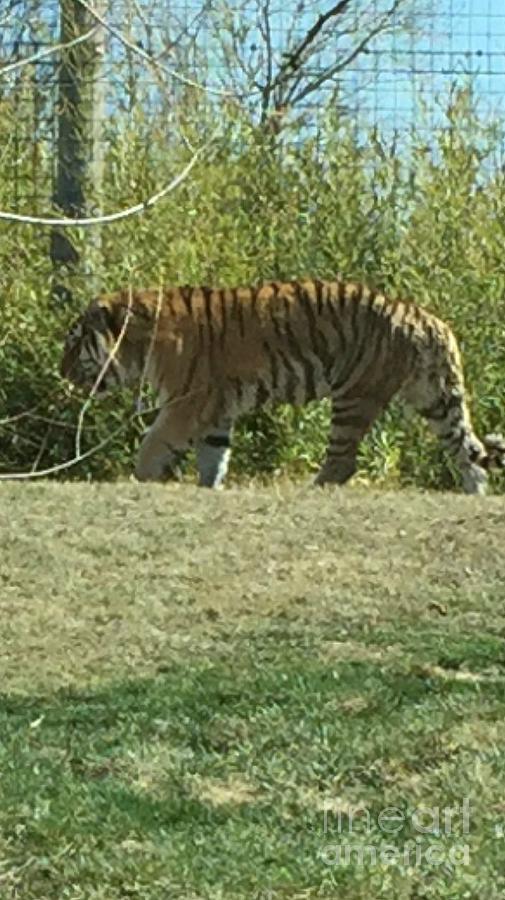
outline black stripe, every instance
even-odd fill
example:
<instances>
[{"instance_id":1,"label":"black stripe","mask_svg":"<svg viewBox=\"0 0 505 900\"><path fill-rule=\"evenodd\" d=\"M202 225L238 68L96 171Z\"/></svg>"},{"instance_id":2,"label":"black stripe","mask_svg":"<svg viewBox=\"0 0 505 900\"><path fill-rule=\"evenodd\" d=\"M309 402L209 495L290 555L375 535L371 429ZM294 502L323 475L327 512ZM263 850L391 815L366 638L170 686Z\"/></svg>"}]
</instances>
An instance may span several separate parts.
<instances>
[{"instance_id":1,"label":"black stripe","mask_svg":"<svg viewBox=\"0 0 505 900\"><path fill-rule=\"evenodd\" d=\"M454 452L460 448L466 436L466 429L462 426L456 426L456 430L445 433L439 435L440 439L448 449Z\"/></svg>"},{"instance_id":2,"label":"black stripe","mask_svg":"<svg viewBox=\"0 0 505 900\"><path fill-rule=\"evenodd\" d=\"M330 439L328 450L328 455L332 457L343 457L349 455L349 453L353 452L356 445L356 439L341 441L336 437L333 441ZM338 449L336 449L338 445Z\"/></svg>"},{"instance_id":3,"label":"black stripe","mask_svg":"<svg viewBox=\"0 0 505 900\"><path fill-rule=\"evenodd\" d=\"M314 279L313 282L315 291L316 299L316 303L317 311L318 315L322 315L323 311L323 285L322 281L318 279Z\"/></svg>"},{"instance_id":4,"label":"black stripe","mask_svg":"<svg viewBox=\"0 0 505 900\"><path fill-rule=\"evenodd\" d=\"M365 376L367 369L380 354L377 343L381 336L376 331L370 336L364 331L359 342L354 334L352 347L347 348L348 357L337 379L331 385L332 393L339 392L345 393L344 389L354 373L358 364L363 360L365 361L365 366L359 380Z\"/></svg>"},{"instance_id":5,"label":"black stripe","mask_svg":"<svg viewBox=\"0 0 505 900\"><path fill-rule=\"evenodd\" d=\"M278 350L278 355L281 359L284 366L287 371L286 387L284 397L288 403L294 403L296 398L296 389L298 385L298 378L289 357L280 350Z\"/></svg>"},{"instance_id":6,"label":"black stripe","mask_svg":"<svg viewBox=\"0 0 505 900\"><path fill-rule=\"evenodd\" d=\"M258 294L260 289L259 286L255 286L250 289L250 301L252 315L253 314L257 315L257 308Z\"/></svg>"},{"instance_id":7,"label":"black stripe","mask_svg":"<svg viewBox=\"0 0 505 900\"><path fill-rule=\"evenodd\" d=\"M176 318L176 314L174 311L174 291L170 290L164 294L164 299L165 303L168 307L171 316ZM143 314L144 317L148 319L153 318L146 310ZM137 314L137 307L134 313Z\"/></svg>"},{"instance_id":8,"label":"black stripe","mask_svg":"<svg viewBox=\"0 0 505 900\"><path fill-rule=\"evenodd\" d=\"M392 319L401 305L403 305L401 301L396 299L388 302L387 307L387 313L390 319Z\"/></svg>"},{"instance_id":9,"label":"black stripe","mask_svg":"<svg viewBox=\"0 0 505 900\"><path fill-rule=\"evenodd\" d=\"M446 402L446 406L447 410L450 410L461 407L463 400L463 395L459 392L457 393L452 393L449 397Z\"/></svg>"},{"instance_id":10,"label":"black stripe","mask_svg":"<svg viewBox=\"0 0 505 900\"><path fill-rule=\"evenodd\" d=\"M332 420L338 421L339 416L342 414L347 414L357 407L364 398L358 397L353 395L347 398L341 398L339 401L335 400L332 404Z\"/></svg>"},{"instance_id":11,"label":"black stripe","mask_svg":"<svg viewBox=\"0 0 505 900\"><path fill-rule=\"evenodd\" d=\"M290 324L286 322L286 334L288 341L288 346L292 355L302 366L304 371L306 400L315 399L316 393L314 370L312 362L304 356L296 339Z\"/></svg>"},{"instance_id":12,"label":"black stripe","mask_svg":"<svg viewBox=\"0 0 505 900\"><path fill-rule=\"evenodd\" d=\"M418 414L425 418L430 419L436 421L440 421L446 418L446 408L445 404L442 400L438 400L432 407L426 408L421 408L417 410Z\"/></svg>"},{"instance_id":13,"label":"black stripe","mask_svg":"<svg viewBox=\"0 0 505 900\"><path fill-rule=\"evenodd\" d=\"M282 282L274 281L269 283L269 287L270 287L273 293L272 297L270 299L270 308L272 311L277 309L277 303L275 303L278 297L280 290L282 286Z\"/></svg>"},{"instance_id":14,"label":"black stripe","mask_svg":"<svg viewBox=\"0 0 505 900\"><path fill-rule=\"evenodd\" d=\"M317 352L319 357L323 363L323 368L326 378L331 366L334 361L335 354L334 349L330 347L328 340L324 332L318 332L318 341L319 345Z\"/></svg>"},{"instance_id":15,"label":"black stripe","mask_svg":"<svg viewBox=\"0 0 505 900\"><path fill-rule=\"evenodd\" d=\"M359 282L358 284L353 285L352 298L354 303L358 306L360 305L363 298L364 291L364 287L363 283Z\"/></svg>"},{"instance_id":16,"label":"black stripe","mask_svg":"<svg viewBox=\"0 0 505 900\"><path fill-rule=\"evenodd\" d=\"M329 287L328 289L327 306L334 329L337 333L340 344L340 348L341 352L345 352L346 348L346 341L341 318L339 311L335 308Z\"/></svg>"},{"instance_id":17,"label":"black stripe","mask_svg":"<svg viewBox=\"0 0 505 900\"><path fill-rule=\"evenodd\" d=\"M300 284L298 287L298 300L304 311L308 323L310 338L313 347L317 353L318 343L317 320L311 298Z\"/></svg>"},{"instance_id":18,"label":"black stripe","mask_svg":"<svg viewBox=\"0 0 505 900\"><path fill-rule=\"evenodd\" d=\"M100 348L99 346L97 333L94 331L89 331L86 337L86 341L85 345L87 352L91 355L100 356Z\"/></svg>"},{"instance_id":19,"label":"black stripe","mask_svg":"<svg viewBox=\"0 0 505 900\"><path fill-rule=\"evenodd\" d=\"M229 448L231 445L231 440L228 434L211 434L204 437L204 442L209 446L219 448Z\"/></svg>"},{"instance_id":20,"label":"black stripe","mask_svg":"<svg viewBox=\"0 0 505 900\"><path fill-rule=\"evenodd\" d=\"M309 295L304 293L302 288L302 303L309 325L310 338L315 352L323 364L323 369L326 377L335 357L335 349L330 347L328 340L323 331L319 330L316 313ZM321 281L313 281L316 294L316 300L317 314L321 316L323 308L323 295L322 290L323 286Z\"/></svg>"},{"instance_id":21,"label":"black stripe","mask_svg":"<svg viewBox=\"0 0 505 900\"><path fill-rule=\"evenodd\" d=\"M198 352L203 352L205 345L205 327L202 321L198 321Z\"/></svg>"},{"instance_id":22,"label":"black stripe","mask_svg":"<svg viewBox=\"0 0 505 900\"><path fill-rule=\"evenodd\" d=\"M199 355L195 354L192 359L189 368L187 376L182 389L182 396L185 396L189 392L193 379L195 375L199 360Z\"/></svg>"},{"instance_id":23,"label":"black stripe","mask_svg":"<svg viewBox=\"0 0 505 900\"><path fill-rule=\"evenodd\" d=\"M194 290L191 286L187 285L180 288L180 295L189 316L193 318L193 300Z\"/></svg>"},{"instance_id":24,"label":"black stripe","mask_svg":"<svg viewBox=\"0 0 505 900\"><path fill-rule=\"evenodd\" d=\"M354 414L332 416L332 425L336 427L342 427L359 428L363 426L364 422L363 416L358 413Z\"/></svg>"},{"instance_id":25,"label":"black stripe","mask_svg":"<svg viewBox=\"0 0 505 900\"><path fill-rule=\"evenodd\" d=\"M283 326L282 324L276 316L275 312L272 311L272 322L275 334L277 338L281 339L284 337Z\"/></svg>"},{"instance_id":26,"label":"black stripe","mask_svg":"<svg viewBox=\"0 0 505 900\"><path fill-rule=\"evenodd\" d=\"M277 359L275 354L266 340L263 344L263 347L269 359L271 373L272 387L273 390L276 391L278 387L278 380L279 372Z\"/></svg>"},{"instance_id":27,"label":"black stripe","mask_svg":"<svg viewBox=\"0 0 505 900\"><path fill-rule=\"evenodd\" d=\"M373 310L375 300L377 295L377 291L370 288L366 288L366 295L365 302L368 310Z\"/></svg>"},{"instance_id":28,"label":"black stripe","mask_svg":"<svg viewBox=\"0 0 505 900\"><path fill-rule=\"evenodd\" d=\"M245 338L245 331L244 312L243 303L238 299L238 295L234 290L234 312L236 312L237 317L239 325L239 329L242 340Z\"/></svg>"},{"instance_id":29,"label":"black stripe","mask_svg":"<svg viewBox=\"0 0 505 900\"><path fill-rule=\"evenodd\" d=\"M226 336L227 326L227 306L225 292L223 289L219 290L219 295L221 310L221 346L224 350Z\"/></svg>"},{"instance_id":30,"label":"black stripe","mask_svg":"<svg viewBox=\"0 0 505 900\"><path fill-rule=\"evenodd\" d=\"M101 324L105 323L106 327L105 329L102 327L98 329L102 334L109 330L113 334L114 338L117 338L121 330L118 326L116 319L116 317L113 312L109 307L99 304L98 308L101 314Z\"/></svg>"},{"instance_id":31,"label":"black stripe","mask_svg":"<svg viewBox=\"0 0 505 900\"><path fill-rule=\"evenodd\" d=\"M265 405L270 399L270 393L264 381L259 380L257 386L256 392L255 403L257 407L261 407Z\"/></svg>"},{"instance_id":32,"label":"black stripe","mask_svg":"<svg viewBox=\"0 0 505 900\"><path fill-rule=\"evenodd\" d=\"M359 302L352 302L350 310L350 322L352 337L353 345L358 341L359 331L357 327L357 323L359 310Z\"/></svg>"},{"instance_id":33,"label":"black stripe","mask_svg":"<svg viewBox=\"0 0 505 900\"><path fill-rule=\"evenodd\" d=\"M214 329L212 309L212 299L213 289L204 285L201 289L204 297L205 307L205 313L207 321L210 345L212 345L214 340Z\"/></svg>"}]
</instances>

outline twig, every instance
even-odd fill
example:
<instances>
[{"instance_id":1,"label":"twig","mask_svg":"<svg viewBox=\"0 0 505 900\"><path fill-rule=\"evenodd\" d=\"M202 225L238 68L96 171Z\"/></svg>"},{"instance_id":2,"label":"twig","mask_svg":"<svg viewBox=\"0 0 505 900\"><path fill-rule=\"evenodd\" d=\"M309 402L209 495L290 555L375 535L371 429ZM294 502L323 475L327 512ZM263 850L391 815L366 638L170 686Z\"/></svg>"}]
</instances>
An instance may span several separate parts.
<instances>
[{"instance_id":1,"label":"twig","mask_svg":"<svg viewBox=\"0 0 505 900\"><path fill-rule=\"evenodd\" d=\"M270 92L282 85L283 81L298 69L301 63L303 55L321 31L325 24L331 19L343 14L350 4L351 0L341 0L325 13L321 14L292 52L287 53L285 61L280 67L271 85Z\"/></svg>"},{"instance_id":2,"label":"twig","mask_svg":"<svg viewBox=\"0 0 505 900\"><path fill-rule=\"evenodd\" d=\"M79 414L75 438L75 457L81 457L81 439L84 417L95 395L101 380L112 363L123 340L131 314L133 299L133 293L130 285L129 292L129 299L125 319L115 342L100 370L90 391L88 396L81 409Z\"/></svg>"},{"instance_id":3,"label":"twig","mask_svg":"<svg viewBox=\"0 0 505 900\"><path fill-rule=\"evenodd\" d=\"M44 477L64 470L72 467L100 450L112 441L123 429L125 425L121 425L100 442L92 448L79 456L43 470L39 470L35 472L20 472L8 474L0 474L0 481L17 480L29 480ZM129 421L134 417L132 416Z\"/></svg>"},{"instance_id":4,"label":"twig","mask_svg":"<svg viewBox=\"0 0 505 900\"><path fill-rule=\"evenodd\" d=\"M67 430L74 430L74 426L69 424L68 422L64 422L44 416L34 415L27 411L26 417L40 422L45 423L54 427L61 428Z\"/></svg>"},{"instance_id":5,"label":"twig","mask_svg":"<svg viewBox=\"0 0 505 900\"><path fill-rule=\"evenodd\" d=\"M19 480L29 480L48 476L65 470L74 466L98 452L110 443L117 435L123 431L126 426L142 415L146 415L183 401L193 394L197 393L197 390L193 390L182 396L176 398L159 406L154 406L146 410L141 413L134 411L123 424L119 426L105 438L89 450L64 462L36 472L17 472L6 474L0 474L0 481Z\"/></svg>"},{"instance_id":6,"label":"twig","mask_svg":"<svg viewBox=\"0 0 505 900\"><path fill-rule=\"evenodd\" d=\"M51 430L52 425L49 425L42 440L36 457L32 465L31 474L36 473L39 463L46 448Z\"/></svg>"},{"instance_id":7,"label":"twig","mask_svg":"<svg viewBox=\"0 0 505 900\"><path fill-rule=\"evenodd\" d=\"M111 25L89 4L84 0L76 0L84 8L105 28L118 40L126 47L146 61L154 68L158 71L164 72L171 78L189 86L207 93L215 94L221 96L232 97L231 92L207 86L194 81L166 66L158 61L137 44L131 41L126 37L117 29Z\"/></svg>"},{"instance_id":8,"label":"twig","mask_svg":"<svg viewBox=\"0 0 505 900\"><path fill-rule=\"evenodd\" d=\"M62 50L66 50L86 41L95 35L98 26L94 25L90 30L68 42L60 43L41 50L31 56L4 66L0 68L0 76L12 73L25 66L39 62L42 59Z\"/></svg>"},{"instance_id":9,"label":"twig","mask_svg":"<svg viewBox=\"0 0 505 900\"><path fill-rule=\"evenodd\" d=\"M152 328L151 332L149 345L144 364L137 397L137 411L142 413L142 404L141 397L144 386L147 380L147 372L156 337L163 296L163 289L161 284L158 293L155 321Z\"/></svg>"},{"instance_id":10,"label":"twig","mask_svg":"<svg viewBox=\"0 0 505 900\"><path fill-rule=\"evenodd\" d=\"M0 211L0 220L16 222L27 224L67 227L86 227L115 222L145 211L153 206L168 194L175 190L187 177L199 158L209 147L217 134L217 129L206 144L196 150L190 161L181 172L167 185L161 190L146 200L133 206L118 212L95 217L78 218L58 217L38 217Z\"/></svg>"},{"instance_id":11,"label":"twig","mask_svg":"<svg viewBox=\"0 0 505 900\"><path fill-rule=\"evenodd\" d=\"M376 25L348 55L333 66L328 68L317 78L302 89L294 96L292 88L288 93L286 100L294 106L310 94L317 90L324 82L329 80L334 77L337 73L348 67L358 55L362 53L370 42L379 34L385 30L388 22L401 4L403 0L396 0L386 12L377 26Z\"/></svg>"},{"instance_id":12,"label":"twig","mask_svg":"<svg viewBox=\"0 0 505 900\"><path fill-rule=\"evenodd\" d=\"M273 55L272 40L270 24L270 19L269 0L265 0L261 7L261 17L258 24L260 32L266 48L266 80L262 94L262 118L266 117L268 110L270 94L272 89L273 69Z\"/></svg>"},{"instance_id":13,"label":"twig","mask_svg":"<svg viewBox=\"0 0 505 900\"><path fill-rule=\"evenodd\" d=\"M43 404L45 400L40 400L29 409L30 410L25 410L19 413L12 416L8 416L0 420L0 427L7 425L9 425L13 422L19 421L24 418L31 417L33 410L40 408Z\"/></svg>"}]
</instances>

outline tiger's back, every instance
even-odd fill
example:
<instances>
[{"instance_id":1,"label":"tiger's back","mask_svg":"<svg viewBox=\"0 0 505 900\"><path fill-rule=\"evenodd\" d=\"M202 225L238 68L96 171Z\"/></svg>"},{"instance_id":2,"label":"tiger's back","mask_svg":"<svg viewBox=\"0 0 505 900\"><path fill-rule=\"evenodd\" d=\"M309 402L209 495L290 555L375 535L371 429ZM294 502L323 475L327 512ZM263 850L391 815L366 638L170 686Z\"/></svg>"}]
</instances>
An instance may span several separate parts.
<instances>
[{"instance_id":1,"label":"tiger's back","mask_svg":"<svg viewBox=\"0 0 505 900\"><path fill-rule=\"evenodd\" d=\"M194 379L202 372L206 379L223 382L233 378L243 379L244 383L260 381L273 401L302 404L329 394L333 383L339 378L345 388L345 370L355 377L376 377L378 369L388 365L398 373L407 372L419 350L432 340L434 344L444 338L447 326L414 304L401 301L394 302L358 283L308 281L268 282L255 288L219 289L203 287L167 288L158 319L158 354L162 359L176 331L178 344L178 373L168 372L170 360L166 358L167 376L171 382L183 369L185 360L201 362L194 372ZM152 318L160 295L154 290L142 292L136 301L142 304ZM362 364L359 372L355 369L358 361ZM186 389L192 387L191 380L185 384Z\"/></svg>"}]
</instances>

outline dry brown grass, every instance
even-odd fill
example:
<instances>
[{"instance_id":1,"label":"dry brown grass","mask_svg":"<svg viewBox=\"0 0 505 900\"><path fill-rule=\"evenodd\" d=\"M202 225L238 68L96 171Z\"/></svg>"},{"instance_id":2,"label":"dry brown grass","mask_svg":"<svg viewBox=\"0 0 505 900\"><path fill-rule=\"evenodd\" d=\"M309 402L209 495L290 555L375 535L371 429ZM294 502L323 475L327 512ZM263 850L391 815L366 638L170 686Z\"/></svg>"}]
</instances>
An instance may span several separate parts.
<instances>
[{"instance_id":1,"label":"dry brown grass","mask_svg":"<svg viewBox=\"0 0 505 900\"><path fill-rule=\"evenodd\" d=\"M496 601L496 591L503 591L505 506L502 498L475 499L453 494L381 493L360 489L317 491L286 484L276 488L233 488L217 494L186 486L52 484L32 486L2 485L0 635L3 649L0 674L5 689L39 689L152 672L172 660L195 656L241 635L281 624L287 629L318 631L322 655L343 658L394 652L394 647L364 648L350 636L355 626L372 629L388 622L398 625L424 619L447 633L490 626L499 633L505 626L505 614Z\"/></svg>"}]
</instances>

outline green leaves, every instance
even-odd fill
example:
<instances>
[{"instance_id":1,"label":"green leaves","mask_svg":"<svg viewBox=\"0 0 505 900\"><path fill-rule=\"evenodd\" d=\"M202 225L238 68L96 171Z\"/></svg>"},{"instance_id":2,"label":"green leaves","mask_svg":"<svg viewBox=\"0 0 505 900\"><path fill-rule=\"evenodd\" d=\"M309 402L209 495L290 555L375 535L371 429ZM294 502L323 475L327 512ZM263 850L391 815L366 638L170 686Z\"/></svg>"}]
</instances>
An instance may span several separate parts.
<instances>
[{"instance_id":1,"label":"green leaves","mask_svg":"<svg viewBox=\"0 0 505 900\"><path fill-rule=\"evenodd\" d=\"M244 284L274 278L350 276L400 295L412 297L452 323L461 344L478 432L500 431L505 403L505 333L503 323L505 284L505 178L500 168L502 132L497 124L479 117L469 90L452 93L427 146L424 123L399 147L374 128L365 140L358 140L352 124L322 111L317 138L287 130L275 138L253 127L245 114L225 103L221 111L222 135L209 159L194 168L189 179L147 213L102 229L102 261L94 280L110 291L128 282L138 286L172 283ZM40 450L39 467L68 458L79 408L78 401L71 402L57 375L64 331L75 310L58 309L50 298L46 236L4 226L0 227L0 310L4 329L0 339L0 420L26 412L36 403L42 417L63 420L46 435L47 423L28 417L0 427L0 468L5 471L31 466ZM192 152L136 111L127 127L109 123L103 196L95 198L103 210L119 209L150 195L183 168ZM324 450L328 417L324 405L301 410L281 410L246 419L237 432L234 474L286 470L294 474L315 469ZM384 482L447 486L447 466L423 426L399 413L388 414L363 444L361 474ZM86 420L85 447L92 446L117 427L124 429L108 448L73 469L70 475L108 478L131 472L140 425L130 423L130 397L94 406ZM209 137L213 118L200 100L188 99L183 124L188 141L195 147ZM77 306L89 303L88 278L80 276L73 283ZM0 162L0 187L9 178L13 161L7 152ZM88 233L77 237L81 254L94 253Z\"/></svg>"}]
</instances>

